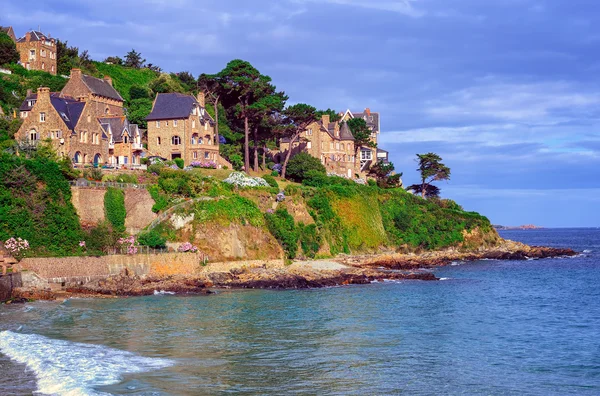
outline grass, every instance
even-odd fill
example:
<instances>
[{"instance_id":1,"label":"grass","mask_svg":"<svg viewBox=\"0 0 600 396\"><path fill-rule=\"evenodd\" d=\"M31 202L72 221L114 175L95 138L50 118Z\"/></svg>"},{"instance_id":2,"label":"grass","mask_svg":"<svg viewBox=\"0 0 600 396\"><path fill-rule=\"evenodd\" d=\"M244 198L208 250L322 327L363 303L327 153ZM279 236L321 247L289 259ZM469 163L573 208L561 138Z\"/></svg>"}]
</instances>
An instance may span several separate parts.
<instances>
[{"instance_id":1,"label":"grass","mask_svg":"<svg viewBox=\"0 0 600 396\"><path fill-rule=\"evenodd\" d=\"M99 75L107 75L112 78L114 87L126 101L130 99L129 94L130 88L135 85L146 87L150 84L150 82L158 77L157 73L148 69L135 69L117 65L112 65L101 62L94 62Z\"/></svg>"}]
</instances>

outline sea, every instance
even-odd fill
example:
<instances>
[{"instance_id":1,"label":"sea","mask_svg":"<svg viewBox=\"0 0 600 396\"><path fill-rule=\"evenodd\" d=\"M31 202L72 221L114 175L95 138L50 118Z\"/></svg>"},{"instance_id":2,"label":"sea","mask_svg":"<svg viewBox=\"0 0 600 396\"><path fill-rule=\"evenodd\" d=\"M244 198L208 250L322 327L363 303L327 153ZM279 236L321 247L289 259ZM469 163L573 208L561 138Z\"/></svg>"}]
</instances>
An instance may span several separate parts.
<instances>
[{"instance_id":1,"label":"sea","mask_svg":"<svg viewBox=\"0 0 600 396\"><path fill-rule=\"evenodd\" d=\"M548 229L523 231L513 230L501 231L502 237L535 245L573 248L581 253L576 257L538 260L457 262L434 270L439 282L409 281L381 282L365 285L306 290L270 291L221 291L209 296L183 296L160 293L148 297L113 299L71 299L64 302L40 302L0 306L0 395L48 394L53 395L393 395L600 395L600 229Z\"/></svg>"}]
</instances>

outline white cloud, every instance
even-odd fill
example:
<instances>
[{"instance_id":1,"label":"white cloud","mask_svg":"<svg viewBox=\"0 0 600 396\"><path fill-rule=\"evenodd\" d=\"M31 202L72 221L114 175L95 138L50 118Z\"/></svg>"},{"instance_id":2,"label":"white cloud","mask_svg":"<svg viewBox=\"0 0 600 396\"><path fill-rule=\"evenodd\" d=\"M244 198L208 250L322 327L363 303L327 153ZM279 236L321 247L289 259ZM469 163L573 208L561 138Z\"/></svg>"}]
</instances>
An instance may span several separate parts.
<instances>
[{"instance_id":1,"label":"white cloud","mask_svg":"<svg viewBox=\"0 0 600 396\"><path fill-rule=\"evenodd\" d=\"M417 9L412 5L419 0L291 0L295 3L325 3L345 6L394 12L413 17L420 17L424 15L424 11Z\"/></svg>"}]
</instances>

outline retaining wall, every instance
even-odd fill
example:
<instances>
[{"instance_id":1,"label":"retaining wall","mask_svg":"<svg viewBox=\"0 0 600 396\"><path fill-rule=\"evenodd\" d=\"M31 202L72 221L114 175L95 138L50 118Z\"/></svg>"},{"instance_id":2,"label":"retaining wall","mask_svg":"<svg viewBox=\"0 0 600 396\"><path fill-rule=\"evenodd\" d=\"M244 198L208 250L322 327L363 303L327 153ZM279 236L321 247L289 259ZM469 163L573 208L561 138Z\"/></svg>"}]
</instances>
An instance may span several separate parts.
<instances>
[{"instance_id":1,"label":"retaining wall","mask_svg":"<svg viewBox=\"0 0 600 396\"><path fill-rule=\"evenodd\" d=\"M8 275L0 276L0 302L2 302L10 299L12 294L13 289L22 286L21 273L13 273Z\"/></svg>"}]
</instances>

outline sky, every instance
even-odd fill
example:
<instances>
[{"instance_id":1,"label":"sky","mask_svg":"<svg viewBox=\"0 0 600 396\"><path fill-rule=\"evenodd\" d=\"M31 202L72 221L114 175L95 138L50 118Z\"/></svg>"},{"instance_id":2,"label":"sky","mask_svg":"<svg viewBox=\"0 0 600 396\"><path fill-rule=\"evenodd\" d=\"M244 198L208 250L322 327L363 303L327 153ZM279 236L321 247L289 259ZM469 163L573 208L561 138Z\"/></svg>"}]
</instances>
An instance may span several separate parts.
<instances>
[{"instance_id":1,"label":"sky","mask_svg":"<svg viewBox=\"0 0 600 396\"><path fill-rule=\"evenodd\" d=\"M596 0L232 0L68 0L36 1L2 0L0 4L0 25L12 25L20 37L27 30L40 26L42 31L87 51L97 61L113 55L123 56L134 47L150 62L170 72L188 71L194 74L219 72L232 58L248 60L290 96L290 103L308 103L318 108L361 110L367 107L381 113L380 147L389 151L398 172L402 172L405 186L418 182L416 153L437 152L452 171L451 181L438 183L444 197L454 199L466 209L486 214L494 224L510 225L533 224L549 227L600 227L600 109L600 3Z\"/></svg>"}]
</instances>

